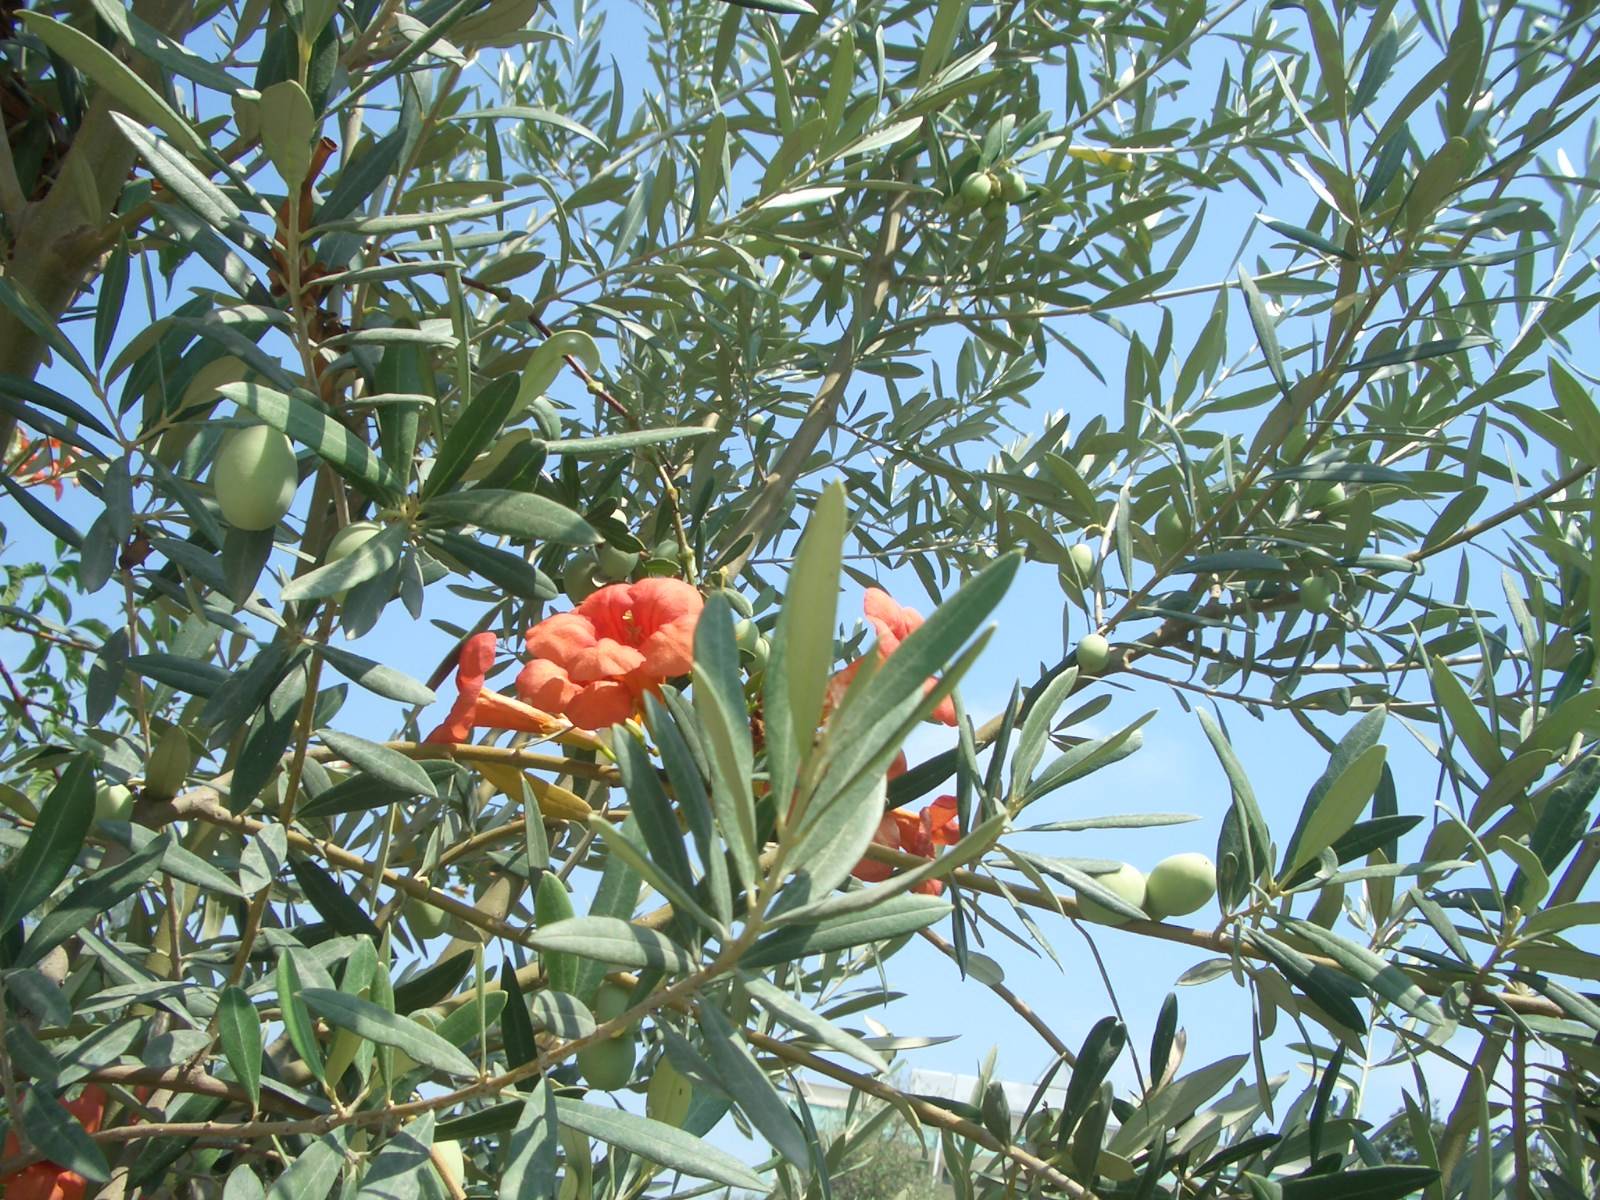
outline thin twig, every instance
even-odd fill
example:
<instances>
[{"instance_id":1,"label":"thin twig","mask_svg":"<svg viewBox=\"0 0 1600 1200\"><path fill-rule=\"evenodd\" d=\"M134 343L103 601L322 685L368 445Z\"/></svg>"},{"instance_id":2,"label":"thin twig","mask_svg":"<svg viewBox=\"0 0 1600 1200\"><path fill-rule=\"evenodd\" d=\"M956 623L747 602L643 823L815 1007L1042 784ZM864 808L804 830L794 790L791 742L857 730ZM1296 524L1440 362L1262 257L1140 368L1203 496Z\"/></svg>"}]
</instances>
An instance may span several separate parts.
<instances>
[{"instance_id":1,"label":"thin twig","mask_svg":"<svg viewBox=\"0 0 1600 1200\"><path fill-rule=\"evenodd\" d=\"M1594 466L1585 464L1569 472L1538 491L1432 545L1409 551L1406 557L1414 562L1419 562L1460 544L1469 541L1490 530L1539 505L1558 492L1567 489L1594 471Z\"/></svg>"},{"instance_id":2,"label":"thin twig","mask_svg":"<svg viewBox=\"0 0 1600 1200\"><path fill-rule=\"evenodd\" d=\"M923 1124L957 1134L1013 1161L1033 1175L1044 1180L1077 1200L1094 1200L1096 1194L1019 1146L1002 1142L986 1129L962 1118L945 1108L905 1093L885 1082L840 1066L809 1052L753 1030L745 1030L745 1036L751 1044L778 1057L849 1085L852 1089L912 1111Z\"/></svg>"},{"instance_id":3,"label":"thin twig","mask_svg":"<svg viewBox=\"0 0 1600 1200\"><path fill-rule=\"evenodd\" d=\"M1069 1067L1076 1065L1076 1057L1070 1049L1031 1007L1001 982L984 980L985 985L1016 1012L1050 1047ZM920 931L922 937L954 962L959 962L955 949L952 945L931 929L924 929Z\"/></svg>"}]
</instances>

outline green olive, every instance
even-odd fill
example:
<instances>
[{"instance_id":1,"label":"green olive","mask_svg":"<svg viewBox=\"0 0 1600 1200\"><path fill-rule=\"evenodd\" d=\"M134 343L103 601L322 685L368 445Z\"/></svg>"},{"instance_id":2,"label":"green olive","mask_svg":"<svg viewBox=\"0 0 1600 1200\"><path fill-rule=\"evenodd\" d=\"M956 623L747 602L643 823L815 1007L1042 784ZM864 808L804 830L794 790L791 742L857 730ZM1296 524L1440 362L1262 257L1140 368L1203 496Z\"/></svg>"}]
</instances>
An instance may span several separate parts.
<instances>
[{"instance_id":1,"label":"green olive","mask_svg":"<svg viewBox=\"0 0 1600 1200\"><path fill-rule=\"evenodd\" d=\"M760 637L760 633L754 622L748 619L740 619L735 624L734 630L736 644L740 650L753 655Z\"/></svg>"},{"instance_id":2,"label":"green olive","mask_svg":"<svg viewBox=\"0 0 1600 1200\"><path fill-rule=\"evenodd\" d=\"M1327 580L1319 576L1311 576L1301 581L1298 593L1301 605L1310 612L1325 613L1332 607L1332 588Z\"/></svg>"},{"instance_id":3,"label":"green olive","mask_svg":"<svg viewBox=\"0 0 1600 1200\"><path fill-rule=\"evenodd\" d=\"M464 1153L458 1140L436 1141L432 1146L438 1157L435 1169L447 1175L446 1182L455 1184L455 1189L447 1189L447 1195L460 1190L465 1178L465 1164Z\"/></svg>"},{"instance_id":4,"label":"green olive","mask_svg":"<svg viewBox=\"0 0 1600 1200\"><path fill-rule=\"evenodd\" d=\"M429 940L443 935L450 928L451 916L447 912L431 904L413 899L407 901L403 908L412 932L421 940Z\"/></svg>"},{"instance_id":5,"label":"green olive","mask_svg":"<svg viewBox=\"0 0 1600 1200\"><path fill-rule=\"evenodd\" d=\"M298 484L298 464L290 441L284 434L265 425L255 425L230 433L223 441L212 466L212 480L218 502L228 523L241 530L257 531L273 529L291 507Z\"/></svg>"},{"instance_id":6,"label":"green olive","mask_svg":"<svg viewBox=\"0 0 1600 1200\"><path fill-rule=\"evenodd\" d=\"M96 790L94 810L95 820L124 821L129 819L133 802L132 793L127 787L120 784L100 785Z\"/></svg>"},{"instance_id":7,"label":"green olive","mask_svg":"<svg viewBox=\"0 0 1600 1200\"><path fill-rule=\"evenodd\" d=\"M1109 660L1110 654L1109 642L1099 633L1091 633L1084 636L1076 646L1075 657L1079 668L1088 674L1096 674L1104 668Z\"/></svg>"},{"instance_id":8,"label":"green olive","mask_svg":"<svg viewBox=\"0 0 1600 1200\"><path fill-rule=\"evenodd\" d=\"M985 219L992 222L1003 221L1007 213L1007 206L1004 200L998 195L983 206L982 211Z\"/></svg>"},{"instance_id":9,"label":"green olive","mask_svg":"<svg viewBox=\"0 0 1600 1200\"><path fill-rule=\"evenodd\" d=\"M1070 547L1068 553L1070 565L1076 572L1080 582L1087 581L1093 573L1096 557L1094 547L1086 542L1079 542Z\"/></svg>"},{"instance_id":10,"label":"green olive","mask_svg":"<svg viewBox=\"0 0 1600 1200\"><path fill-rule=\"evenodd\" d=\"M817 279L825 281L834 275L838 265L836 256L825 254L813 256L810 261L811 272Z\"/></svg>"},{"instance_id":11,"label":"green olive","mask_svg":"<svg viewBox=\"0 0 1600 1200\"><path fill-rule=\"evenodd\" d=\"M986 172L974 172L961 183L958 194L960 206L963 210L970 212L980 209L990 200L995 188L994 179Z\"/></svg>"},{"instance_id":12,"label":"green olive","mask_svg":"<svg viewBox=\"0 0 1600 1200\"><path fill-rule=\"evenodd\" d=\"M382 526L376 522L362 521L345 526L336 533L330 542L325 558L325 563L331 563L341 560L353 553L382 531Z\"/></svg>"},{"instance_id":13,"label":"green olive","mask_svg":"<svg viewBox=\"0 0 1600 1200\"><path fill-rule=\"evenodd\" d=\"M398 1080L417 1068L419 1064L404 1051L397 1048L393 1050L392 1066L393 1079ZM440 1009L428 1008L407 1015L409 1019L430 1031L436 1030L444 1017Z\"/></svg>"},{"instance_id":14,"label":"green olive","mask_svg":"<svg viewBox=\"0 0 1600 1200\"><path fill-rule=\"evenodd\" d=\"M1144 907L1146 892L1146 880L1142 873L1130 865L1124 864L1112 872L1095 876L1094 881L1138 909ZM1077 895L1081 917L1097 923L1116 926L1123 924L1129 919L1082 892Z\"/></svg>"},{"instance_id":15,"label":"green olive","mask_svg":"<svg viewBox=\"0 0 1600 1200\"><path fill-rule=\"evenodd\" d=\"M1000 191L1003 199L1012 204L1019 203L1027 198L1029 191L1029 186L1025 176L1019 169L1013 167L1002 173L1000 177Z\"/></svg>"},{"instance_id":16,"label":"green olive","mask_svg":"<svg viewBox=\"0 0 1600 1200\"><path fill-rule=\"evenodd\" d=\"M616 1037L606 1039L582 1049L576 1055L577 1066L584 1080L594 1089L612 1091L625 1087L631 1078L635 1061L635 1044L632 1037Z\"/></svg>"},{"instance_id":17,"label":"green olive","mask_svg":"<svg viewBox=\"0 0 1600 1200\"><path fill-rule=\"evenodd\" d=\"M1320 480L1309 483L1305 490L1306 507L1320 511L1324 511L1336 508L1344 503L1348 497L1343 484L1335 481Z\"/></svg>"},{"instance_id":18,"label":"green olive","mask_svg":"<svg viewBox=\"0 0 1600 1200\"><path fill-rule=\"evenodd\" d=\"M639 553L625 550L606 542L595 549L595 554L600 575L608 581L622 581L629 577L639 562L640 557Z\"/></svg>"},{"instance_id":19,"label":"green olive","mask_svg":"<svg viewBox=\"0 0 1600 1200\"><path fill-rule=\"evenodd\" d=\"M667 1057L663 1056L655 1064L646 1093L646 1116L676 1127L680 1127L693 1101L693 1088L691 1083L671 1062Z\"/></svg>"},{"instance_id":20,"label":"green olive","mask_svg":"<svg viewBox=\"0 0 1600 1200\"><path fill-rule=\"evenodd\" d=\"M1171 856L1158 863L1147 879L1145 909L1156 920L1193 913L1208 903L1216 893L1216 872L1214 864L1204 854L1189 852Z\"/></svg>"},{"instance_id":21,"label":"green olive","mask_svg":"<svg viewBox=\"0 0 1600 1200\"><path fill-rule=\"evenodd\" d=\"M600 986L596 994L593 1010L597 1023L606 1023L613 1020L627 1011L629 1005L630 989L611 982L604 982ZM631 1033L631 1027L626 1026L612 1034L613 1038L619 1039Z\"/></svg>"},{"instance_id":22,"label":"green olive","mask_svg":"<svg viewBox=\"0 0 1600 1200\"><path fill-rule=\"evenodd\" d=\"M574 555L568 562L562 574L563 587L570 599L575 603L580 603L596 590L598 585L595 577L599 564L595 554L588 550L583 550Z\"/></svg>"},{"instance_id":23,"label":"green olive","mask_svg":"<svg viewBox=\"0 0 1600 1200\"><path fill-rule=\"evenodd\" d=\"M1188 523L1178 509L1170 505L1163 508L1156 520L1154 532L1157 547L1164 558L1170 558L1180 551L1189 538Z\"/></svg>"}]
</instances>

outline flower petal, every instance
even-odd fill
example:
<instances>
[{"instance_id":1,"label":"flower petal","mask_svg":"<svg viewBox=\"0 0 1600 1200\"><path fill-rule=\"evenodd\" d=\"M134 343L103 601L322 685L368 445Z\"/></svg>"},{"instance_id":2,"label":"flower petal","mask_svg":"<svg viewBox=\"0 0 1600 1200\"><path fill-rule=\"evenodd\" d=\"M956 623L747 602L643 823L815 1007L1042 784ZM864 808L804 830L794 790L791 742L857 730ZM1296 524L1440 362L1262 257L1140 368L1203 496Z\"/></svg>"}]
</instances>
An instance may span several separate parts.
<instances>
[{"instance_id":1,"label":"flower petal","mask_svg":"<svg viewBox=\"0 0 1600 1200\"><path fill-rule=\"evenodd\" d=\"M585 685L566 706L564 715L580 728L593 731L608 728L632 717L638 709L638 698L627 686L619 682L603 680Z\"/></svg>"},{"instance_id":2,"label":"flower petal","mask_svg":"<svg viewBox=\"0 0 1600 1200\"><path fill-rule=\"evenodd\" d=\"M443 723L428 734L424 741L429 744L463 744L471 741L477 702L482 690L481 684L476 688L464 687L459 691L450 711Z\"/></svg>"},{"instance_id":3,"label":"flower petal","mask_svg":"<svg viewBox=\"0 0 1600 1200\"><path fill-rule=\"evenodd\" d=\"M545 734L553 732L562 727L562 723L547 713L522 701L491 690L484 690L479 696L472 718L474 726L494 729Z\"/></svg>"},{"instance_id":4,"label":"flower petal","mask_svg":"<svg viewBox=\"0 0 1600 1200\"><path fill-rule=\"evenodd\" d=\"M960 840L959 815L956 797L952 795L941 795L922 810L921 820L933 845L944 846L954 845Z\"/></svg>"},{"instance_id":5,"label":"flower petal","mask_svg":"<svg viewBox=\"0 0 1600 1200\"><path fill-rule=\"evenodd\" d=\"M656 662L656 668L663 678L685 674L691 669L694 632L704 607L704 599L697 588L681 580L664 577L650 577L632 585L633 621L640 635L639 646Z\"/></svg>"},{"instance_id":6,"label":"flower petal","mask_svg":"<svg viewBox=\"0 0 1600 1200\"><path fill-rule=\"evenodd\" d=\"M536 659L547 659L563 667L568 667L576 656L594 645L597 640L596 628L590 620L576 612L554 614L540 622L527 632L526 647L529 657Z\"/></svg>"},{"instance_id":7,"label":"flower petal","mask_svg":"<svg viewBox=\"0 0 1600 1200\"><path fill-rule=\"evenodd\" d=\"M463 643L459 656L457 677L458 687L474 680L480 688L488 672L493 666L497 648L497 636L491 632L482 632L471 637Z\"/></svg>"},{"instance_id":8,"label":"flower petal","mask_svg":"<svg viewBox=\"0 0 1600 1200\"><path fill-rule=\"evenodd\" d=\"M886 655L892 653L905 638L923 623L923 617L915 610L901 605L880 588L868 588L864 598L864 609L867 619L873 625L877 635L880 653Z\"/></svg>"},{"instance_id":9,"label":"flower petal","mask_svg":"<svg viewBox=\"0 0 1600 1200\"><path fill-rule=\"evenodd\" d=\"M634 632L633 611L634 607L633 586L624 582L601 587L584 599L573 612L589 622L597 638L606 638L630 644L637 640Z\"/></svg>"},{"instance_id":10,"label":"flower petal","mask_svg":"<svg viewBox=\"0 0 1600 1200\"><path fill-rule=\"evenodd\" d=\"M583 684L601 681L617 681L640 669L646 662L645 656L636 648L603 636L593 646L577 652L566 665L569 676L576 683Z\"/></svg>"},{"instance_id":11,"label":"flower petal","mask_svg":"<svg viewBox=\"0 0 1600 1200\"><path fill-rule=\"evenodd\" d=\"M537 709L556 714L565 714L567 706L580 690L571 680L562 667L546 659L534 659L525 665L515 681L515 691L522 701Z\"/></svg>"}]
</instances>

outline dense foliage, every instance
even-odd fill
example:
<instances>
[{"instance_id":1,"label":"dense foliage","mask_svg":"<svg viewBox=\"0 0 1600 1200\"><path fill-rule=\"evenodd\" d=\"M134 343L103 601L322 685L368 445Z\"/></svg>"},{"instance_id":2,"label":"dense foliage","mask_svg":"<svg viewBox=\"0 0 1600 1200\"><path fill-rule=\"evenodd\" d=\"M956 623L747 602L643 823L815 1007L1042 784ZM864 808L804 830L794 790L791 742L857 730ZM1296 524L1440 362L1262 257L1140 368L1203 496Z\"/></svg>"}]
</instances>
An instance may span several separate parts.
<instances>
[{"instance_id":1,"label":"dense foliage","mask_svg":"<svg viewBox=\"0 0 1600 1200\"><path fill-rule=\"evenodd\" d=\"M1588 5L1198 0L688 0L551 7L534 0L40 0L0 7L0 414L4 711L0 718L0 1091L10 1132L0 1165L7 1196L692 1196L713 1188L826 1200L886 1171L863 1147L935 1143L954 1196L1592 1198L1600 1188L1597 747L1595 224L1600 21ZM1041 1088L1021 1114L993 1079L957 1102L896 1087L894 1038L865 1026L917 937L1038 1032ZM1142 954L1173 942L1209 952L1182 982L1233 988L1255 1051L1214 1060L1169 999L1154 1029L1060 1027L1001 980L1004 955L1036 950L1093 979L1099 945ZM1086 777L1140 750L1147 697L1195 711L1230 797L1212 845L1152 873L1059 852L1073 832L1187 820L1160 796L1073 809ZM1019 684L1004 713L969 713L959 690L1009 589L1026 587L1071 653ZM1320 750L1308 796L1281 813L1229 726L1255 717ZM1369 1070L1410 1062L1405 1111L1386 1127L1360 1104ZM799 1075L851 1089L850 1133L820 1139ZM925 720L954 727L951 749L908 763L901 750ZM1389 744L1420 743L1437 777L1398 784ZM433 621L455 644L442 662L421 661L405 621ZM727 1120L771 1153L748 1163L704 1139Z\"/></svg>"}]
</instances>

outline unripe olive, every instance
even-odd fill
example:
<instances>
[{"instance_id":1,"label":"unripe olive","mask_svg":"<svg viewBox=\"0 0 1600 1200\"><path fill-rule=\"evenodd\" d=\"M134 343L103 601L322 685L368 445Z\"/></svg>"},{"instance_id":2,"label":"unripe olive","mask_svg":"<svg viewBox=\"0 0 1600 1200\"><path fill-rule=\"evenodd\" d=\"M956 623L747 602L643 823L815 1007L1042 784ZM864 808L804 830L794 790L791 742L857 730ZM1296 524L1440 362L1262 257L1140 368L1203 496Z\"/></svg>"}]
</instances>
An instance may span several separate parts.
<instances>
[{"instance_id":1,"label":"unripe olive","mask_svg":"<svg viewBox=\"0 0 1600 1200\"><path fill-rule=\"evenodd\" d=\"M986 221L1002 221L1006 218L1007 209L1006 202L997 194L993 199L984 205L982 211Z\"/></svg>"},{"instance_id":2,"label":"unripe olive","mask_svg":"<svg viewBox=\"0 0 1600 1200\"><path fill-rule=\"evenodd\" d=\"M1154 530L1155 539L1158 549L1163 556L1169 558L1178 552L1188 539L1188 525L1183 515L1174 507L1169 505L1163 508L1157 518Z\"/></svg>"},{"instance_id":3,"label":"unripe olive","mask_svg":"<svg viewBox=\"0 0 1600 1200\"><path fill-rule=\"evenodd\" d=\"M755 671L764 671L769 662L771 649L769 639L763 636L757 639L753 654Z\"/></svg>"},{"instance_id":4,"label":"unripe olive","mask_svg":"<svg viewBox=\"0 0 1600 1200\"><path fill-rule=\"evenodd\" d=\"M584 1080L594 1089L612 1091L625 1087L631 1078L635 1061L635 1043L631 1036L605 1039L582 1049L576 1055L577 1066Z\"/></svg>"},{"instance_id":5,"label":"unripe olive","mask_svg":"<svg viewBox=\"0 0 1600 1200\"><path fill-rule=\"evenodd\" d=\"M146 770L145 785L148 792L155 797L166 800L174 797L183 786L193 766L195 756L188 734L182 727L172 726L160 737L152 751Z\"/></svg>"},{"instance_id":6,"label":"unripe olive","mask_svg":"<svg viewBox=\"0 0 1600 1200\"><path fill-rule=\"evenodd\" d=\"M974 172L961 183L958 194L961 207L967 211L975 211L983 207L991 198L995 186L992 177L986 172Z\"/></svg>"},{"instance_id":7,"label":"unripe olive","mask_svg":"<svg viewBox=\"0 0 1600 1200\"><path fill-rule=\"evenodd\" d=\"M1126 901L1136 908L1143 908L1146 896L1146 881L1144 875L1131 865L1123 864L1111 873L1095 876L1095 882ZM1079 892L1077 896L1081 917L1097 923L1116 926L1124 924L1129 918L1108 908L1083 892Z\"/></svg>"},{"instance_id":8,"label":"unripe olive","mask_svg":"<svg viewBox=\"0 0 1600 1200\"><path fill-rule=\"evenodd\" d=\"M1343 504L1348 497L1343 484L1335 481L1322 480L1309 483L1305 490L1306 506L1321 511L1335 508Z\"/></svg>"},{"instance_id":9,"label":"unripe olive","mask_svg":"<svg viewBox=\"0 0 1600 1200\"><path fill-rule=\"evenodd\" d=\"M1095 550L1088 542L1079 542L1070 547L1068 553L1070 563L1080 581L1087 581L1092 574L1095 563Z\"/></svg>"},{"instance_id":10,"label":"unripe olive","mask_svg":"<svg viewBox=\"0 0 1600 1200\"><path fill-rule=\"evenodd\" d=\"M447 1188L447 1195L461 1190L465 1177L465 1164L464 1153L458 1140L434 1142L433 1148L437 1155L435 1169L446 1175L446 1183L455 1185L454 1189Z\"/></svg>"},{"instance_id":11,"label":"unripe olive","mask_svg":"<svg viewBox=\"0 0 1600 1200\"><path fill-rule=\"evenodd\" d=\"M451 925L451 915L436 906L415 899L409 899L403 908L412 932L420 939L426 940L438 937L444 934Z\"/></svg>"},{"instance_id":12,"label":"unripe olive","mask_svg":"<svg viewBox=\"0 0 1600 1200\"><path fill-rule=\"evenodd\" d=\"M593 1010L597 1023L606 1023L627 1012L630 990L620 985L604 981L597 990ZM621 1038L630 1034L632 1026L625 1026L612 1034L612 1038Z\"/></svg>"},{"instance_id":13,"label":"unripe olive","mask_svg":"<svg viewBox=\"0 0 1600 1200\"><path fill-rule=\"evenodd\" d=\"M249 369L243 361L233 355L224 355L200 368L185 387L179 403L178 413L194 416L197 409L212 407L222 399L218 390L223 385L240 382L246 379Z\"/></svg>"},{"instance_id":14,"label":"unripe olive","mask_svg":"<svg viewBox=\"0 0 1600 1200\"><path fill-rule=\"evenodd\" d=\"M1156 865L1147 879L1145 909L1156 920L1192 913L1209 903L1216 891L1216 872L1214 864L1204 854L1189 852L1170 856Z\"/></svg>"},{"instance_id":15,"label":"unripe olive","mask_svg":"<svg viewBox=\"0 0 1600 1200\"><path fill-rule=\"evenodd\" d=\"M1003 199L1014 204L1023 201L1028 195L1029 188L1025 175L1018 169L1013 167L1002 173L1000 177L1000 189Z\"/></svg>"},{"instance_id":16,"label":"unripe olive","mask_svg":"<svg viewBox=\"0 0 1600 1200\"><path fill-rule=\"evenodd\" d=\"M810 261L811 273L820 280L826 280L833 275L838 265L836 256L823 254L821 255L814 255Z\"/></svg>"},{"instance_id":17,"label":"unripe olive","mask_svg":"<svg viewBox=\"0 0 1600 1200\"><path fill-rule=\"evenodd\" d=\"M742 619L737 621L734 628L736 645L741 650L753 655L760 637L759 631L754 622L748 619Z\"/></svg>"},{"instance_id":18,"label":"unripe olive","mask_svg":"<svg viewBox=\"0 0 1600 1200\"><path fill-rule=\"evenodd\" d=\"M718 589L716 593L726 600L730 606L739 617L746 618L752 617L754 611L753 606L749 599L735 589L723 587Z\"/></svg>"},{"instance_id":19,"label":"unripe olive","mask_svg":"<svg viewBox=\"0 0 1600 1200\"><path fill-rule=\"evenodd\" d=\"M325 563L332 563L347 557L380 533L383 527L376 522L363 521L350 524L339 530L330 541L325 557Z\"/></svg>"},{"instance_id":20,"label":"unripe olive","mask_svg":"<svg viewBox=\"0 0 1600 1200\"><path fill-rule=\"evenodd\" d=\"M1301 605L1310 612L1325 613L1332 607L1332 590L1327 580L1319 576L1310 576L1300 582L1298 595Z\"/></svg>"},{"instance_id":21,"label":"unripe olive","mask_svg":"<svg viewBox=\"0 0 1600 1200\"><path fill-rule=\"evenodd\" d=\"M274 528L291 507L298 484L298 466L291 443L284 434L265 425L255 425L229 433L224 440L213 463L212 480L218 502L228 523L240 530L259 531Z\"/></svg>"},{"instance_id":22,"label":"unripe olive","mask_svg":"<svg viewBox=\"0 0 1600 1200\"><path fill-rule=\"evenodd\" d=\"M120 784L100 785L96 791L94 810L95 820L124 821L129 819L133 802L132 793L127 787Z\"/></svg>"},{"instance_id":23,"label":"unripe olive","mask_svg":"<svg viewBox=\"0 0 1600 1200\"><path fill-rule=\"evenodd\" d=\"M1076 646L1075 657L1080 669L1089 674L1096 674L1104 668L1109 660L1110 652L1109 642L1099 633L1091 633L1084 636Z\"/></svg>"},{"instance_id":24,"label":"unripe olive","mask_svg":"<svg viewBox=\"0 0 1600 1200\"><path fill-rule=\"evenodd\" d=\"M396 1047L392 1059L393 1079L397 1080L407 1075L419 1065L410 1055ZM441 1010L430 1008L409 1014L409 1019L431 1031L436 1030L442 1018Z\"/></svg>"},{"instance_id":25,"label":"unripe olive","mask_svg":"<svg viewBox=\"0 0 1600 1200\"><path fill-rule=\"evenodd\" d=\"M606 542L595 549L595 553L600 575L608 581L620 581L628 578L637 565L640 557L638 553L625 550Z\"/></svg>"},{"instance_id":26,"label":"unripe olive","mask_svg":"<svg viewBox=\"0 0 1600 1200\"><path fill-rule=\"evenodd\" d=\"M597 589L595 574L599 565L596 557L591 551L585 550L574 555L563 570L562 579L564 589L571 600L575 603L580 603Z\"/></svg>"},{"instance_id":27,"label":"unripe olive","mask_svg":"<svg viewBox=\"0 0 1600 1200\"><path fill-rule=\"evenodd\" d=\"M657 1062L651 1076L646 1095L646 1116L679 1128L688 1112L693 1100L693 1088L691 1083L664 1055Z\"/></svg>"}]
</instances>

